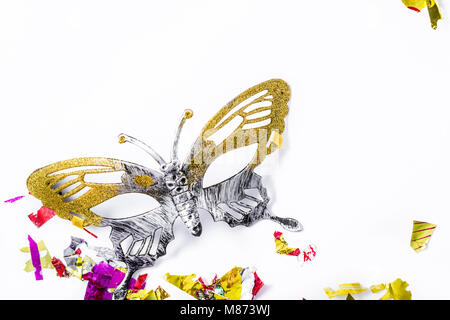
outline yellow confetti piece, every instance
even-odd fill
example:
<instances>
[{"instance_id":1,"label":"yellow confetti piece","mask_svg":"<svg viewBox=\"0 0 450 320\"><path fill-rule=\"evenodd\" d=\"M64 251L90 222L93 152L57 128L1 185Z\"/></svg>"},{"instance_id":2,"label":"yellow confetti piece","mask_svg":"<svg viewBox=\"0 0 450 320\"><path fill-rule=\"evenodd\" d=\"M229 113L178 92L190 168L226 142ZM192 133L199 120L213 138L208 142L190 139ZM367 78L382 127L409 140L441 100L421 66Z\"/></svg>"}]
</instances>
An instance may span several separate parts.
<instances>
[{"instance_id":1,"label":"yellow confetti piece","mask_svg":"<svg viewBox=\"0 0 450 320\"><path fill-rule=\"evenodd\" d=\"M83 229L84 225L84 219L83 219L79 217L74 215L71 220L72 220L72 224L77 227L81 229Z\"/></svg>"},{"instance_id":2,"label":"yellow confetti piece","mask_svg":"<svg viewBox=\"0 0 450 320\"><path fill-rule=\"evenodd\" d=\"M271 141L271 142L275 144L278 149L280 149L282 146L283 139L282 136L278 132L274 131L273 130L273 135Z\"/></svg>"},{"instance_id":3,"label":"yellow confetti piece","mask_svg":"<svg viewBox=\"0 0 450 320\"><path fill-rule=\"evenodd\" d=\"M37 243L39 252L43 251L47 251L45 255L40 257L41 263L41 267L43 268L50 269L54 269L54 267L52 263L52 258L43 240L42 240ZM26 261L24 270L27 272L31 272L35 270L31 259L30 259ZM30 253L30 249L28 245L27 247L22 247L19 251L26 253Z\"/></svg>"},{"instance_id":4,"label":"yellow confetti piece","mask_svg":"<svg viewBox=\"0 0 450 320\"><path fill-rule=\"evenodd\" d=\"M159 286L156 290L147 290L143 289L136 292L131 291L133 290L128 290L127 299L136 300L162 300L166 299L170 296L164 289Z\"/></svg>"},{"instance_id":5,"label":"yellow confetti piece","mask_svg":"<svg viewBox=\"0 0 450 320\"><path fill-rule=\"evenodd\" d=\"M378 285L374 285L370 287L370 289L372 293L376 293L382 290L386 289L386 284L380 284Z\"/></svg>"},{"instance_id":6,"label":"yellow confetti piece","mask_svg":"<svg viewBox=\"0 0 450 320\"><path fill-rule=\"evenodd\" d=\"M360 283L352 283L348 284L340 284L339 286L339 290L335 291L333 291L330 287L324 288L324 290L327 295L330 299L339 296L350 294L358 294L367 290L367 288L361 287Z\"/></svg>"},{"instance_id":7,"label":"yellow confetti piece","mask_svg":"<svg viewBox=\"0 0 450 320\"><path fill-rule=\"evenodd\" d=\"M425 249L430 239L430 238L436 227L436 225L430 223L418 221L413 221L413 227L410 245L416 252L423 251L421 250Z\"/></svg>"},{"instance_id":8,"label":"yellow confetti piece","mask_svg":"<svg viewBox=\"0 0 450 320\"><path fill-rule=\"evenodd\" d=\"M402 0L402 1L408 8L413 10L419 12L426 6L428 9L431 25L433 29L437 29L437 21L443 18L442 17L438 4L435 0Z\"/></svg>"},{"instance_id":9,"label":"yellow confetti piece","mask_svg":"<svg viewBox=\"0 0 450 320\"><path fill-rule=\"evenodd\" d=\"M232 300L240 300L242 288L241 284L242 282L240 271L243 269L239 267L235 267L229 271L217 280L216 284L220 285L224 292L223 295L213 294L214 299L219 300L227 299ZM203 285L199 281L195 280L196 276L195 274L187 275L184 276L180 275L172 275L168 273L165 275L165 279L170 283L174 285L187 293L197 299L199 299L197 294L198 290L204 290Z\"/></svg>"},{"instance_id":10,"label":"yellow confetti piece","mask_svg":"<svg viewBox=\"0 0 450 320\"><path fill-rule=\"evenodd\" d=\"M193 278L196 277L196 274L186 275L185 276L179 275L172 275L168 273L167 273L164 278L170 283L194 297L197 298L196 294L195 294L197 290L199 290L203 288L201 284L197 281L194 281Z\"/></svg>"},{"instance_id":11,"label":"yellow confetti piece","mask_svg":"<svg viewBox=\"0 0 450 320\"><path fill-rule=\"evenodd\" d=\"M235 267L228 272L219 279L219 282L225 292L224 296L231 300L240 300L242 288L241 285L242 281L240 272L243 268Z\"/></svg>"},{"instance_id":12,"label":"yellow confetti piece","mask_svg":"<svg viewBox=\"0 0 450 320\"><path fill-rule=\"evenodd\" d=\"M402 0L403 4L409 8L415 10L419 11L426 7L426 0Z\"/></svg>"},{"instance_id":13,"label":"yellow confetti piece","mask_svg":"<svg viewBox=\"0 0 450 320\"><path fill-rule=\"evenodd\" d=\"M411 296L412 296L411 292L405 289L410 285L405 281L403 281L399 278L392 282L393 283L375 285L370 287L372 293L378 292L384 289L388 289L387 290L386 294L379 299L382 300L391 300L389 299L398 300L411 300Z\"/></svg>"},{"instance_id":14,"label":"yellow confetti piece","mask_svg":"<svg viewBox=\"0 0 450 320\"><path fill-rule=\"evenodd\" d=\"M275 241L276 247L276 251L278 254L289 255L297 256L301 253L300 252L299 248L290 248L288 244L285 240L281 232L276 231L274 234Z\"/></svg>"}]
</instances>

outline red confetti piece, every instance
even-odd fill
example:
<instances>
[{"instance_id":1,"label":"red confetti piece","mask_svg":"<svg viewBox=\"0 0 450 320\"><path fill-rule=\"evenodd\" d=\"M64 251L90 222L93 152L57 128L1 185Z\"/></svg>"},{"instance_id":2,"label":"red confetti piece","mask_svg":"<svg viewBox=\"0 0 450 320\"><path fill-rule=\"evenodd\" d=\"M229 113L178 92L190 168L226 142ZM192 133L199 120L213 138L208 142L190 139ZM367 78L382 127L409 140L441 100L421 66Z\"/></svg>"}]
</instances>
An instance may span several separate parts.
<instances>
[{"instance_id":1,"label":"red confetti piece","mask_svg":"<svg viewBox=\"0 0 450 320\"><path fill-rule=\"evenodd\" d=\"M274 232L274 236L276 239L280 239L280 237L281 237L283 233L278 231L276 231Z\"/></svg>"},{"instance_id":2,"label":"red confetti piece","mask_svg":"<svg viewBox=\"0 0 450 320\"><path fill-rule=\"evenodd\" d=\"M132 290L133 292L137 292L137 291L141 290L146 280L147 276L147 274L142 274L144 275L140 275L136 281L136 282Z\"/></svg>"},{"instance_id":3,"label":"red confetti piece","mask_svg":"<svg viewBox=\"0 0 450 320\"><path fill-rule=\"evenodd\" d=\"M303 259L304 257L304 262L308 261L312 261L311 256L314 258L315 257L317 253L316 252L312 246L313 245L309 245L309 247L310 251L308 251L304 250L303 253L304 255Z\"/></svg>"},{"instance_id":4,"label":"red confetti piece","mask_svg":"<svg viewBox=\"0 0 450 320\"><path fill-rule=\"evenodd\" d=\"M98 238L96 235L89 231L85 228L82 229L91 235L96 238Z\"/></svg>"},{"instance_id":5,"label":"red confetti piece","mask_svg":"<svg viewBox=\"0 0 450 320\"><path fill-rule=\"evenodd\" d=\"M82 252L81 251L79 247L75 252L75 254L80 255L81 255Z\"/></svg>"},{"instance_id":6,"label":"red confetti piece","mask_svg":"<svg viewBox=\"0 0 450 320\"><path fill-rule=\"evenodd\" d=\"M417 8L413 7L407 7L410 9L417 12L419 12L421 11Z\"/></svg>"},{"instance_id":7,"label":"red confetti piece","mask_svg":"<svg viewBox=\"0 0 450 320\"><path fill-rule=\"evenodd\" d=\"M252 290L253 299L262 287L264 284L258 276L256 272L254 272L254 276L255 280L253 289Z\"/></svg>"},{"instance_id":8,"label":"red confetti piece","mask_svg":"<svg viewBox=\"0 0 450 320\"><path fill-rule=\"evenodd\" d=\"M32 223L36 225L39 228L54 216L55 216L55 214L54 210L46 208L47 207L43 206L38 210L37 214L32 213L28 216Z\"/></svg>"},{"instance_id":9,"label":"red confetti piece","mask_svg":"<svg viewBox=\"0 0 450 320\"><path fill-rule=\"evenodd\" d=\"M62 261L55 257L53 257L51 261L56 270L59 277L69 277L69 275L66 270L66 268Z\"/></svg>"}]
</instances>

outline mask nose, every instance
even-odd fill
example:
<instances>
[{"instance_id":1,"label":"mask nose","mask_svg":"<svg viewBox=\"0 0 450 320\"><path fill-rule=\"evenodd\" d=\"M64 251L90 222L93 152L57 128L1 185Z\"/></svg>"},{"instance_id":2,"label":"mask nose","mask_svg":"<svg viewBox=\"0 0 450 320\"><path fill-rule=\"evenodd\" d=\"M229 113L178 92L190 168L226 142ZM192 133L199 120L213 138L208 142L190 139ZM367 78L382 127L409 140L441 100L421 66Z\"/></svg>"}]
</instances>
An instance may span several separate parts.
<instances>
[{"instance_id":1,"label":"mask nose","mask_svg":"<svg viewBox=\"0 0 450 320\"><path fill-rule=\"evenodd\" d=\"M195 226L192 230L192 234L197 237L201 235L202 231L202 227L200 223L199 224Z\"/></svg>"}]
</instances>

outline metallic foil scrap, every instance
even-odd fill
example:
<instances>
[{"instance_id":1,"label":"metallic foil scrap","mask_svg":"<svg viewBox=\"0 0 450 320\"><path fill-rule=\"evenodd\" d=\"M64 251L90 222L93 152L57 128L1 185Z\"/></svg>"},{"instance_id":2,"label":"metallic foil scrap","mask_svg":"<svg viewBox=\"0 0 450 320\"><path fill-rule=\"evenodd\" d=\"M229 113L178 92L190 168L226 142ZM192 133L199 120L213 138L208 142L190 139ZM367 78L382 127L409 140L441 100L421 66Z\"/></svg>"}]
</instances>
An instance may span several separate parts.
<instances>
[{"instance_id":1,"label":"metallic foil scrap","mask_svg":"<svg viewBox=\"0 0 450 320\"><path fill-rule=\"evenodd\" d=\"M40 267L42 268L53 269L53 266L51 261L52 259L50 254L43 240L42 240L37 243L37 245L38 255L34 254L37 261L37 257L39 254L40 262ZM37 270L36 269L32 260L31 258L30 260L26 261L25 268L23 269L27 272L31 272L35 270ZM24 247L19 250L22 252L27 253L31 253L31 250L29 246L28 247ZM41 257L40 254L41 251L46 251L45 255Z\"/></svg>"},{"instance_id":2,"label":"metallic foil scrap","mask_svg":"<svg viewBox=\"0 0 450 320\"><path fill-rule=\"evenodd\" d=\"M431 237L436 228L435 224L425 222L417 221L413 221L413 227L410 245L416 252L420 252L426 248Z\"/></svg>"},{"instance_id":3,"label":"metallic foil scrap","mask_svg":"<svg viewBox=\"0 0 450 320\"><path fill-rule=\"evenodd\" d=\"M419 12L424 8L427 7L430 19L431 25L433 29L437 29L437 21L441 19L442 19L442 17L439 6L435 0L402 0L403 3L410 9L414 11Z\"/></svg>"},{"instance_id":4,"label":"metallic foil scrap","mask_svg":"<svg viewBox=\"0 0 450 320\"><path fill-rule=\"evenodd\" d=\"M42 206L38 211L36 214L32 213L28 216L31 222L39 228L49 220L53 217L55 216L54 210L49 209L44 206Z\"/></svg>"},{"instance_id":5,"label":"metallic foil scrap","mask_svg":"<svg viewBox=\"0 0 450 320\"><path fill-rule=\"evenodd\" d=\"M380 300L411 300L412 295L410 291L405 289L410 285L405 281L404 281L399 278L397 278L394 282L386 284L380 284L369 287L373 294L374 293L378 292L385 289L387 290L386 294L381 297Z\"/></svg>"},{"instance_id":6,"label":"metallic foil scrap","mask_svg":"<svg viewBox=\"0 0 450 320\"><path fill-rule=\"evenodd\" d=\"M299 248L291 248L287 245L289 244L284 240L283 233L275 230L274 235L276 247L276 252L280 254L286 255L299 256L301 252Z\"/></svg>"},{"instance_id":7,"label":"metallic foil scrap","mask_svg":"<svg viewBox=\"0 0 450 320\"><path fill-rule=\"evenodd\" d=\"M339 290L333 291L330 287L324 288L324 290L327 295L330 299L339 296L351 294L358 294L367 290L367 288L361 286L360 283L351 283L349 284L340 284L339 286Z\"/></svg>"},{"instance_id":8,"label":"metallic foil scrap","mask_svg":"<svg viewBox=\"0 0 450 320\"><path fill-rule=\"evenodd\" d=\"M263 285L262 282L256 274L253 269L246 268L235 267L219 278L215 277L209 284L204 282L204 281L201 277L196 280L195 281L196 275L194 274L182 276L183 275L172 275L168 273L165 275L165 279L172 284L199 300L234 300L253 299L254 297Z\"/></svg>"},{"instance_id":9,"label":"metallic foil scrap","mask_svg":"<svg viewBox=\"0 0 450 320\"><path fill-rule=\"evenodd\" d=\"M4 203L13 203L25 197L26 196L17 196L19 197L15 197L11 199L5 200Z\"/></svg>"}]
</instances>

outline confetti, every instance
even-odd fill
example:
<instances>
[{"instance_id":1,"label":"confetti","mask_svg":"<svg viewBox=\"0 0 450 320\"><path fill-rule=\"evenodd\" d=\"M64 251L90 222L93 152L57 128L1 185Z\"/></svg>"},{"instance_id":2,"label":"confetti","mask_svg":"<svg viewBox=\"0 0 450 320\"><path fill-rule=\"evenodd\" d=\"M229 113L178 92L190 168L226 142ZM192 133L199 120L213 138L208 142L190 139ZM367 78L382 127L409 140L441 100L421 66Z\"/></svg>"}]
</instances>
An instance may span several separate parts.
<instances>
[{"instance_id":1,"label":"confetti","mask_svg":"<svg viewBox=\"0 0 450 320\"><path fill-rule=\"evenodd\" d=\"M49 209L44 206L43 206L38 210L37 214L31 213L28 217L31 221L34 224L39 228L49 220L53 217L55 216L55 214L54 210Z\"/></svg>"},{"instance_id":2,"label":"confetti","mask_svg":"<svg viewBox=\"0 0 450 320\"><path fill-rule=\"evenodd\" d=\"M25 197L26 196L20 196L10 199L3 201L6 203L13 203Z\"/></svg>"},{"instance_id":3,"label":"confetti","mask_svg":"<svg viewBox=\"0 0 450 320\"><path fill-rule=\"evenodd\" d=\"M348 284L340 284L339 286L339 290L335 291L333 291L330 287L324 288L324 290L327 295L330 299L339 296L350 294L358 294L367 290L367 288L361 287L360 283L352 283Z\"/></svg>"},{"instance_id":4,"label":"confetti","mask_svg":"<svg viewBox=\"0 0 450 320\"><path fill-rule=\"evenodd\" d=\"M87 300L112 300L112 291L109 289L115 289L122 281L126 273L102 261L94 266L91 271L83 275L83 280L87 280L89 281L87 286L84 299ZM132 278L128 285L128 291L127 298L134 300L162 300L170 296L161 288L154 290L145 290L145 281L147 277L147 273L138 277L138 280Z\"/></svg>"},{"instance_id":5,"label":"confetti","mask_svg":"<svg viewBox=\"0 0 450 320\"><path fill-rule=\"evenodd\" d=\"M402 0L403 3L410 9L414 11L419 12L426 6L428 9L431 25L433 29L437 29L437 21L443 18L442 17L438 4L435 0Z\"/></svg>"},{"instance_id":6,"label":"confetti","mask_svg":"<svg viewBox=\"0 0 450 320\"><path fill-rule=\"evenodd\" d=\"M206 284L201 277L195 280L196 276L195 274L185 275L172 275L168 273L165 275L165 279L170 283L184 291L199 300L234 300L253 299L263 285L262 281L258 277L253 269L247 268L234 267L220 278L216 275L210 284Z\"/></svg>"},{"instance_id":7,"label":"confetti","mask_svg":"<svg viewBox=\"0 0 450 320\"><path fill-rule=\"evenodd\" d=\"M431 236L433 233L436 227L436 225L430 223L418 221L413 221L413 227L410 245L413 249L417 252L424 250L427 246Z\"/></svg>"},{"instance_id":8,"label":"confetti","mask_svg":"<svg viewBox=\"0 0 450 320\"><path fill-rule=\"evenodd\" d=\"M412 296L411 292L405 289L410 285L405 281L404 281L399 278L397 278L394 282L386 284L380 284L369 287L373 294L382 290L387 289L386 294L379 299L382 300L411 300L411 296Z\"/></svg>"},{"instance_id":9,"label":"confetti","mask_svg":"<svg viewBox=\"0 0 450 320\"><path fill-rule=\"evenodd\" d=\"M316 257L317 253L317 247L311 244L305 249L300 251L304 254L302 254L297 257L301 264L302 265L306 262L311 262Z\"/></svg>"},{"instance_id":10,"label":"confetti","mask_svg":"<svg viewBox=\"0 0 450 320\"><path fill-rule=\"evenodd\" d=\"M284 240L283 233L275 230L274 235L276 247L276 252L280 254L286 255L299 256L300 254L300 249L298 248L291 248L289 247L287 242Z\"/></svg>"},{"instance_id":11,"label":"confetti","mask_svg":"<svg viewBox=\"0 0 450 320\"><path fill-rule=\"evenodd\" d=\"M132 292L132 290L129 290L127 295L127 299L132 300L162 300L166 299L170 296L164 289L159 286L156 290L147 290L143 289L136 292Z\"/></svg>"},{"instance_id":12,"label":"confetti","mask_svg":"<svg viewBox=\"0 0 450 320\"><path fill-rule=\"evenodd\" d=\"M36 257L34 262L32 258L26 262L24 270L27 272L37 271L35 266L38 262L41 269L43 268L52 269L54 268L52 264L52 259L50 254L44 242L42 240L37 243L37 252L35 247L33 244L33 252L32 256ZM30 246L21 248L20 251L26 253L30 253L32 252L31 248L31 244L36 242L29 236L29 242ZM42 258L40 255L40 251L46 251L46 253ZM31 238L32 242L30 242Z\"/></svg>"},{"instance_id":13,"label":"confetti","mask_svg":"<svg viewBox=\"0 0 450 320\"><path fill-rule=\"evenodd\" d=\"M69 273L67 272L66 267L63 263L62 261L55 257L53 257L51 261L53 266L56 270L59 277L69 277Z\"/></svg>"},{"instance_id":14,"label":"confetti","mask_svg":"<svg viewBox=\"0 0 450 320\"><path fill-rule=\"evenodd\" d=\"M31 258L33 266L35 269L35 276L36 280L43 280L42 272L41 261L40 255L37 243L28 235L29 246L30 250Z\"/></svg>"}]
</instances>

